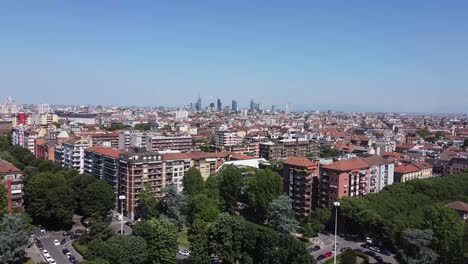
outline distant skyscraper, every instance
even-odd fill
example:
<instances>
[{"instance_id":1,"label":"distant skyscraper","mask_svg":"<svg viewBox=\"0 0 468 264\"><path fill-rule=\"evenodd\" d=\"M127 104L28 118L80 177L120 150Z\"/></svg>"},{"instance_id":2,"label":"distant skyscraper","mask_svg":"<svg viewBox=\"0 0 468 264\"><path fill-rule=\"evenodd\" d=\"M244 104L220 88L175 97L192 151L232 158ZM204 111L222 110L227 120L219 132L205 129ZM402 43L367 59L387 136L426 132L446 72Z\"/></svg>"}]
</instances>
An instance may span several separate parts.
<instances>
[{"instance_id":1,"label":"distant skyscraper","mask_svg":"<svg viewBox=\"0 0 468 264\"><path fill-rule=\"evenodd\" d=\"M271 111L272 113L276 113L276 105L272 105L271 107Z\"/></svg>"},{"instance_id":2,"label":"distant skyscraper","mask_svg":"<svg viewBox=\"0 0 468 264\"><path fill-rule=\"evenodd\" d=\"M285 113L288 114L292 112L292 104L290 103L288 103L286 104Z\"/></svg>"},{"instance_id":3,"label":"distant skyscraper","mask_svg":"<svg viewBox=\"0 0 468 264\"><path fill-rule=\"evenodd\" d=\"M237 113L239 111L238 106L238 104L236 100L232 100L232 104L231 107L232 111Z\"/></svg>"},{"instance_id":4,"label":"distant skyscraper","mask_svg":"<svg viewBox=\"0 0 468 264\"><path fill-rule=\"evenodd\" d=\"M217 111L220 112L222 111L222 104L220 99L217 99Z\"/></svg>"},{"instance_id":5,"label":"distant skyscraper","mask_svg":"<svg viewBox=\"0 0 468 264\"><path fill-rule=\"evenodd\" d=\"M256 104L254 100L255 99L251 99L250 106L250 110L253 111L256 109Z\"/></svg>"},{"instance_id":6,"label":"distant skyscraper","mask_svg":"<svg viewBox=\"0 0 468 264\"><path fill-rule=\"evenodd\" d=\"M196 109L197 111L201 111L202 109L202 100L200 96L199 95L196 105Z\"/></svg>"}]
</instances>

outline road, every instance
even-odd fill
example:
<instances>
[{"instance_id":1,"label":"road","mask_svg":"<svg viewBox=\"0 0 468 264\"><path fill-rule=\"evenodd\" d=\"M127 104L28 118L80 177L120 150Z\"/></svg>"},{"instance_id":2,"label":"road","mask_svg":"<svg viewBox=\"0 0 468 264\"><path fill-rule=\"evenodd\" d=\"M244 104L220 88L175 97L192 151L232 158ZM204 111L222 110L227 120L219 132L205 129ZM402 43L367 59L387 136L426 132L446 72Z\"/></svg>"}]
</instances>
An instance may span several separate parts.
<instances>
[{"instance_id":1,"label":"road","mask_svg":"<svg viewBox=\"0 0 468 264\"><path fill-rule=\"evenodd\" d=\"M110 225L112 229L115 233L119 233L121 228L121 221L116 218L116 217L112 217L111 225ZM129 235L132 234L133 230L132 228L124 224L127 222L131 222L131 219L125 216L123 218L123 230L125 235ZM113 216L116 215L120 215L119 213L113 210L112 213Z\"/></svg>"},{"instance_id":2,"label":"road","mask_svg":"<svg viewBox=\"0 0 468 264\"><path fill-rule=\"evenodd\" d=\"M65 256L62 251L66 247L72 254L72 255L76 257L79 262L82 258L74 249L71 244L72 242L67 236L66 238L59 232L47 232L46 234L42 234L38 229L34 230L34 235L41 241L44 248L48 251L51 256L56 262L58 264L68 264L70 263L66 256ZM67 242L63 245L55 246L53 242L56 238L61 241L65 238ZM46 260L42 257L44 262Z\"/></svg>"},{"instance_id":3,"label":"road","mask_svg":"<svg viewBox=\"0 0 468 264\"><path fill-rule=\"evenodd\" d=\"M334 240L334 236L330 234L330 235L318 233L320 234L318 236L323 243L323 247L319 250L311 253L311 254L315 259L319 256L328 252L333 251ZM360 241L356 241L345 239L339 236L337 238L337 250L340 255L340 249L347 247L349 247L354 250L357 249L361 249L365 251L369 249L362 248L361 245L366 243ZM378 256L382 257L383 261L394 264L399 264L395 259L394 255L388 256L375 252ZM378 263L373 257L369 256L369 263ZM325 259L317 263L323 263L328 259Z\"/></svg>"}]
</instances>

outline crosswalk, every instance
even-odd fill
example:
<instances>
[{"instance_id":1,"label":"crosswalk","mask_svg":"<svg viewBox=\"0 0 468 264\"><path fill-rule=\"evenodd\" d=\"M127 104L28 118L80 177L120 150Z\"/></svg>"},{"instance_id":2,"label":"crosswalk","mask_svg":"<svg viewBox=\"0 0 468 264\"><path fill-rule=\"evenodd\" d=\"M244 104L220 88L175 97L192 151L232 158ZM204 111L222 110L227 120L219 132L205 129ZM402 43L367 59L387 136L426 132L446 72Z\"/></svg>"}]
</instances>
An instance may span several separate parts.
<instances>
[{"instance_id":1,"label":"crosswalk","mask_svg":"<svg viewBox=\"0 0 468 264\"><path fill-rule=\"evenodd\" d=\"M35 237L38 238L40 240L46 239L52 236L48 233L46 234L42 234Z\"/></svg>"}]
</instances>

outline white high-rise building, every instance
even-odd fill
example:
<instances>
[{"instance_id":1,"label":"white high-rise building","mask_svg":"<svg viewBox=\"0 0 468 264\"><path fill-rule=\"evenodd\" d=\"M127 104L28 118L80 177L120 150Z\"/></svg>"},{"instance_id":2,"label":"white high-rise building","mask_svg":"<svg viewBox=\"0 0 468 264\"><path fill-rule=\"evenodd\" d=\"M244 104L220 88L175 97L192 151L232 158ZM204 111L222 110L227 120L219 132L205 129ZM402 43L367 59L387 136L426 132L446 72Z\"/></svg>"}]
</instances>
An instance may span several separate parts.
<instances>
[{"instance_id":1,"label":"white high-rise building","mask_svg":"<svg viewBox=\"0 0 468 264\"><path fill-rule=\"evenodd\" d=\"M288 114L292 112L292 104L291 103L287 103L285 109L285 113Z\"/></svg>"},{"instance_id":2,"label":"white high-rise building","mask_svg":"<svg viewBox=\"0 0 468 264\"><path fill-rule=\"evenodd\" d=\"M50 108L49 104L39 104L38 107L38 113L40 114L44 114L49 113L50 109Z\"/></svg>"}]
</instances>

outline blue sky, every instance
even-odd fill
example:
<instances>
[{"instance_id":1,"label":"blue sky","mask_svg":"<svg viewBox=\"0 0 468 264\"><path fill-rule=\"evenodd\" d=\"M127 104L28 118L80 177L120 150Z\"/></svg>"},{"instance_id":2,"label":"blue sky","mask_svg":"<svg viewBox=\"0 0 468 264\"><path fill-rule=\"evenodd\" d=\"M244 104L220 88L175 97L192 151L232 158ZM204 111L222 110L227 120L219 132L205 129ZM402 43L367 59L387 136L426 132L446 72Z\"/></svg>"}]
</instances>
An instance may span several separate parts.
<instances>
[{"instance_id":1,"label":"blue sky","mask_svg":"<svg viewBox=\"0 0 468 264\"><path fill-rule=\"evenodd\" d=\"M155 105L180 106L195 100L199 92L205 104L220 98L225 104L236 98L242 106L247 106L251 97L265 105L293 103L293 108L326 109L358 111L468 112L468 10L468 1L274 1L270 0L230 1L80 1L1 1L0 9L0 97L11 95L20 103L84 104Z\"/></svg>"}]
</instances>

